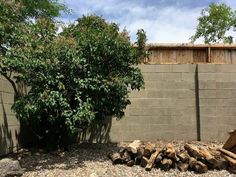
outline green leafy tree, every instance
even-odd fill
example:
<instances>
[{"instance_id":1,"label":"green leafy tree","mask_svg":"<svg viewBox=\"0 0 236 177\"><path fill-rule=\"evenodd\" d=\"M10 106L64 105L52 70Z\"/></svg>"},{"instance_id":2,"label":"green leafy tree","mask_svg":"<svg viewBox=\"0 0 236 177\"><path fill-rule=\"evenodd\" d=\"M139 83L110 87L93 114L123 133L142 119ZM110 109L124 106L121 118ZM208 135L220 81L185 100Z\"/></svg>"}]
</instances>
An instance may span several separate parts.
<instances>
[{"instance_id":1,"label":"green leafy tree","mask_svg":"<svg viewBox=\"0 0 236 177\"><path fill-rule=\"evenodd\" d=\"M0 74L6 77L13 87L17 97L19 94L19 92L12 76L12 72L18 72L19 67L13 68L10 62L12 62L8 55L9 51L20 50L30 43L26 44L30 32L32 28L35 21L40 18L46 18L51 20L55 17L59 16L61 11L67 11L66 7L62 4L61 4L54 0L42 0L38 1L32 0L0 0ZM13 54L10 56L13 57Z\"/></svg>"},{"instance_id":2,"label":"green leafy tree","mask_svg":"<svg viewBox=\"0 0 236 177\"><path fill-rule=\"evenodd\" d=\"M92 124L101 121L107 116L115 116L120 119L124 114L124 110L129 103L128 94L131 89L140 89L144 84L143 78L140 70L136 65L140 62L140 57L145 55L144 47L145 49L146 36L144 30L138 30L137 43L138 47L134 48L126 32L119 32L119 28L117 24L113 23L108 23L103 19L97 16L84 16L75 23L64 29L62 33L57 34L56 24L52 20L43 18L38 18L26 28L27 34L22 38L20 48L16 47L9 49L4 57L3 64L19 74L15 78L17 82L22 82L30 88L29 93L18 96L13 108L16 112L19 119L27 123L32 129L41 145L51 148L64 145L69 138L74 136Z\"/></svg>"},{"instance_id":3,"label":"green leafy tree","mask_svg":"<svg viewBox=\"0 0 236 177\"><path fill-rule=\"evenodd\" d=\"M228 43L232 43L233 41L233 37L229 35L228 37L226 34L229 30L235 30L236 20L236 12L230 7L223 3L215 4L217 3L211 3L208 7L202 10L201 15L198 19L198 24L195 35L192 36L191 39L192 42L195 42L198 38L203 37L205 43L221 43L219 42Z\"/></svg>"}]
</instances>

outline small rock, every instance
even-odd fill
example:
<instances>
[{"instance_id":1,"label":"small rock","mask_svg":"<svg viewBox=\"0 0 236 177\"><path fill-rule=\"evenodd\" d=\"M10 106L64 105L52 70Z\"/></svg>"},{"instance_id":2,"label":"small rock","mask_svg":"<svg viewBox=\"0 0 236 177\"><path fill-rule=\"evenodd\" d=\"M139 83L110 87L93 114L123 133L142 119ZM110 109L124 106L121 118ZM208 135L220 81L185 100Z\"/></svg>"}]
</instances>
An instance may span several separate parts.
<instances>
[{"instance_id":1,"label":"small rock","mask_svg":"<svg viewBox=\"0 0 236 177\"><path fill-rule=\"evenodd\" d=\"M24 171L21 167L19 163L19 161L10 159L11 158L5 158L1 160L0 161L0 170L1 174L0 175L1 177L10 176L22 176L24 172Z\"/></svg>"}]
</instances>

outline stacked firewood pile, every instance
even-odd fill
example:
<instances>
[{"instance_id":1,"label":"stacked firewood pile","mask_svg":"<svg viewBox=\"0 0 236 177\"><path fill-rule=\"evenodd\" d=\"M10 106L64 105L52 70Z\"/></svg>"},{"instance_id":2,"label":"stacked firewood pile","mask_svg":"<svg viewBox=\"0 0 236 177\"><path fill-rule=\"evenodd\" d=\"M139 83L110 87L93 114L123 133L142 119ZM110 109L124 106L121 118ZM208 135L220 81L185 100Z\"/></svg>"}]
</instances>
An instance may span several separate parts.
<instances>
[{"instance_id":1,"label":"stacked firewood pile","mask_svg":"<svg viewBox=\"0 0 236 177\"><path fill-rule=\"evenodd\" d=\"M194 144L187 143L182 147L175 148L173 144L169 143L162 148L157 148L156 145L150 142L146 143L142 143L140 140L136 140L131 143L125 146L120 148L119 151L115 152L109 154L109 157L114 165L117 164L124 164L128 166L139 165L149 171L153 168L159 168L162 170L166 171L177 168L182 172L189 170L194 171L197 173L205 173L209 170L217 169L218 170L228 170L233 173L236 173L236 154L224 149L220 148L212 148L205 146L201 146Z\"/></svg>"}]
</instances>

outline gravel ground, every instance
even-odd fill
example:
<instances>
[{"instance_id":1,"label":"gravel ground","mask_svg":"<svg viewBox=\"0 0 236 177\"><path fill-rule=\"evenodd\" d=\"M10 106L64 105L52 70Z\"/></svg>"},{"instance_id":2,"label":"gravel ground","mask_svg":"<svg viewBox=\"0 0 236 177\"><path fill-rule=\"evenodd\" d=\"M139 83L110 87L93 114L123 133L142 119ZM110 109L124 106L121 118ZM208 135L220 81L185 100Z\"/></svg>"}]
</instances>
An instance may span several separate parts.
<instances>
[{"instance_id":1,"label":"gravel ground","mask_svg":"<svg viewBox=\"0 0 236 177\"><path fill-rule=\"evenodd\" d=\"M180 172L177 170L171 170L167 172L162 171L159 169L153 169L149 172L146 172L145 169L138 166L128 167L124 165L113 165L107 156L109 152L115 151L121 146L125 145L125 143L118 144L85 144L75 145L71 146L70 150L66 152L62 152L46 153L42 151L33 151L23 150L17 154L13 156L18 159L22 167L26 170L22 177L48 176L49 177L150 177L163 177L171 177L175 176L180 177L192 176L211 177L219 177L226 176L231 177L236 176L235 174L231 174L227 171L210 171L206 174L198 175L192 172ZM212 147L218 147L223 145L221 143L211 142L193 142L196 144L204 145ZM182 141L171 142L177 147L181 147L185 143ZM154 143L156 143L158 147L162 147L168 142L164 141L158 141Z\"/></svg>"}]
</instances>

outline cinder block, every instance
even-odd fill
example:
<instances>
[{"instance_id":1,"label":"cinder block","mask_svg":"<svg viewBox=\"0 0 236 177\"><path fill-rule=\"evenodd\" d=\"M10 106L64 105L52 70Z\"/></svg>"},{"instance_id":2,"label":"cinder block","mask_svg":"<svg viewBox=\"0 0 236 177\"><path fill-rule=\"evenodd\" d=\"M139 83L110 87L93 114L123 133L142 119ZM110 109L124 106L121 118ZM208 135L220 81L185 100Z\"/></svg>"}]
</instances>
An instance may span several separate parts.
<instances>
[{"instance_id":1,"label":"cinder block","mask_svg":"<svg viewBox=\"0 0 236 177\"><path fill-rule=\"evenodd\" d=\"M7 115L3 116L5 115L0 115L0 124L3 126L7 126L5 125L12 126L19 126L19 124L20 126L19 121L16 117L16 116L11 115Z\"/></svg>"},{"instance_id":2,"label":"cinder block","mask_svg":"<svg viewBox=\"0 0 236 177\"><path fill-rule=\"evenodd\" d=\"M156 81L145 81L145 90L153 90L157 89L159 85L158 85L160 82L157 83Z\"/></svg>"},{"instance_id":3,"label":"cinder block","mask_svg":"<svg viewBox=\"0 0 236 177\"><path fill-rule=\"evenodd\" d=\"M225 73L232 73L236 72L236 65L230 64L217 64L216 67L216 72Z\"/></svg>"},{"instance_id":4,"label":"cinder block","mask_svg":"<svg viewBox=\"0 0 236 177\"><path fill-rule=\"evenodd\" d=\"M218 141L219 138L218 137L219 126L215 124L211 124L207 123L209 124L201 124L201 140L204 141Z\"/></svg>"},{"instance_id":5,"label":"cinder block","mask_svg":"<svg viewBox=\"0 0 236 177\"><path fill-rule=\"evenodd\" d=\"M0 115L9 115L7 116L12 115L14 116L15 114L11 109L12 105L10 104L0 104Z\"/></svg>"},{"instance_id":6,"label":"cinder block","mask_svg":"<svg viewBox=\"0 0 236 177\"><path fill-rule=\"evenodd\" d=\"M219 137L217 132L219 131L215 130L211 130L213 129L211 127L207 127L205 131L202 130L201 133L201 141L212 141L210 142L215 141L219 141Z\"/></svg>"},{"instance_id":7,"label":"cinder block","mask_svg":"<svg viewBox=\"0 0 236 177\"><path fill-rule=\"evenodd\" d=\"M175 115L176 109L170 108L161 108L153 107L149 108L151 107L144 108L146 107L140 108L134 107L130 107L129 110L130 111L129 114L131 116L168 116Z\"/></svg>"},{"instance_id":8,"label":"cinder block","mask_svg":"<svg viewBox=\"0 0 236 177\"><path fill-rule=\"evenodd\" d=\"M132 125L130 124L135 125L149 125L150 123L150 117L153 117L151 116L126 116L124 117L116 123L113 124L118 125Z\"/></svg>"},{"instance_id":9,"label":"cinder block","mask_svg":"<svg viewBox=\"0 0 236 177\"><path fill-rule=\"evenodd\" d=\"M199 81L208 81L212 80L215 81L217 79L216 74L217 73L199 73L198 76Z\"/></svg>"},{"instance_id":10,"label":"cinder block","mask_svg":"<svg viewBox=\"0 0 236 177\"><path fill-rule=\"evenodd\" d=\"M156 71L154 72L160 72L165 73L172 72L172 65L168 64L163 64L159 65L155 65L156 67Z\"/></svg>"},{"instance_id":11,"label":"cinder block","mask_svg":"<svg viewBox=\"0 0 236 177\"><path fill-rule=\"evenodd\" d=\"M143 116L142 118L150 123L150 125L154 124L158 124L163 125L161 124L166 124L168 125L173 123L174 122L174 118L176 117L173 116Z\"/></svg>"},{"instance_id":12,"label":"cinder block","mask_svg":"<svg viewBox=\"0 0 236 177\"><path fill-rule=\"evenodd\" d=\"M186 81L177 82L179 81L173 81L171 82L166 82L164 86L165 89L171 89L169 88L174 89L182 89L191 88L193 85L194 84Z\"/></svg>"},{"instance_id":13,"label":"cinder block","mask_svg":"<svg viewBox=\"0 0 236 177\"><path fill-rule=\"evenodd\" d=\"M172 70L172 66L168 64L167 65L163 64L161 65L139 65L139 67L143 73L153 73L158 72L162 73L171 72Z\"/></svg>"},{"instance_id":14,"label":"cinder block","mask_svg":"<svg viewBox=\"0 0 236 177\"><path fill-rule=\"evenodd\" d=\"M209 124L211 126L212 126L216 127L214 126L218 127L219 126L218 117L216 115L212 116L209 116L205 115L200 117L200 122L201 120L200 124L206 126Z\"/></svg>"},{"instance_id":15,"label":"cinder block","mask_svg":"<svg viewBox=\"0 0 236 177\"><path fill-rule=\"evenodd\" d=\"M236 89L236 82L235 81L229 82L218 82L217 80L216 84L216 88L219 89ZM235 79L236 81L236 78Z\"/></svg>"},{"instance_id":16,"label":"cinder block","mask_svg":"<svg viewBox=\"0 0 236 177\"><path fill-rule=\"evenodd\" d=\"M232 98L236 97L236 90L227 89L221 90L217 89L216 92L217 99L218 98L226 99L227 98Z\"/></svg>"},{"instance_id":17,"label":"cinder block","mask_svg":"<svg viewBox=\"0 0 236 177\"><path fill-rule=\"evenodd\" d=\"M179 107L172 111L172 116L185 116L192 115L190 116L195 115L196 115L196 107L194 106L186 106L184 107Z\"/></svg>"},{"instance_id":18,"label":"cinder block","mask_svg":"<svg viewBox=\"0 0 236 177\"><path fill-rule=\"evenodd\" d=\"M179 116L171 116L173 121L178 124L186 124L190 126L195 126L196 124L196 116L195 112L192 114L186 113L186 114Z\"/></svg>"},{"instance_id":19,"label":"cinder block","mask_svg":"<svg viewBox=\"0 0 236 177\"><path fill-rule=\"evenodd\" d=\"M176 99L175 102L176 108L179 108L190 107L188 106L192 107L196 105L196 103L195 98L184 98L182 99Z\"/></svg>"},{"instance_id":20,"label":"cinder block","mask_svg":"<svg viewBox=\"0 0 236 177\"><path fill-rule=\"evenodd\" d=\"M164 140L169 140L173 139L173 133L168 131L163 131L156 129L155 130L157 131L151 131L146 133L146 135L148 138L144 140L147 141L155 141L159 139ZM152 127L155 128L157 127Z\"/></svg>"},{"instance_id":21,"label":"cinder block","mask_svg":"<svg viewBox=\"0 0 236 177\"><path fill-rule=\"evenodd\" d=\"M196 130L196 126L187 124L178 124L176 121L176 124L172 124L170 128L170 131L172 131L177 134L179 133L182 134L188 132L190 133L188 134L192 134L194 132L195 134ZM177 136L178 138L178 135Z\"/></svg>"},{"instance_id":22,"label":"cinder block","mask_svg":"<svg viewBox=\"0 0 236 177\"><path fill-rule=\"evenodd\" d=\"M163 73L143 73L144 80L147 81L162 81L163 79Z\"/></svg>"},{"instance_id":23,"label":"cinder block","mask_svg":"<svg viewBox=\"0 0 236 177\"><path fill-rule=\"evenodd\" d=\"M217 103L219 103L216 105L226 107L228 106L231 107L235 105L236 105L236 100L234 96L233 98L223 99L219 99ZM236 122L236 119L235 120Z\"/></svg>"},{"instance_id":24,"label":"cinder block","mask_svg":"<svg viewBox=\"0 0 236 177\"><path fill-rule=\"evenodd\" d=\"M206 117L210 117L218 115L217 114L217 109L219 109L215 106L200 106L200 116L201 118Z\"/></svg>"},{"instance_id":25,"label":"cinder block","mask_svg":"<svg viewBox=\"0 0 236 177\"><path fill-rule=\"evenodd\" d=\"M4 80L2 80L1 84L2 86L1 87L3 88L3 92L12 93L14 93L14 90L12 86L9 82L10 81Z\"/></svg>"},{"instance_id":26,"label":"cinder block","mask_svg":"<svg viewBox=\"0 0 236 177\"><path fill-rule=\"evenodd\" d=\"M164 73L163 76L163 80L168 81L173 81L171 80L177 81L181 81L182 77L182 73Z\"/></svg>"},{"instance_id":27,"label":"cinder block","mask_svg":"<svg viewBox=\"0 0 236 177\"><path fill-rule=\"evenodd\" d=\"M214 64L198 64L198 72L201 73L215 73L216 71L216 65Z\"/></svg>"},{"instance_id":28,"label":"cinder block","mask_svg":"<svg viewBox=\"0 0 236 177\"><path fill-rule=\"evenodd\" d=\"M235 126L236 128L236 117L234 116L222 116L224 117L220 116L216 116L218 117L218 121L220 125L224 125L224 124L228 126L229 125Z\"/></svg>"},{"instance_id":29,"label":"cinder block","mask_svg":"<svg viewBox=\"0 0 236 177\"><path fill-rule=\"evenodd\" d=\"M144 89L143 89L139 91L138 90L134 90L130 92L129 97L130 99L135 98L147 98L147 91Z\"/></svg>"},{"instance_id":30,"label":"cinder block","mask_svg":"<svg viewBox=\"0 0 236 177\"><path fill-rule=\"evenodd\" d=\"M164 98L147 98L149 99L143 98L138 98L136 99L132 99L131 102L131 106L136 107L174 107L175 105L175 104L172 99Z\"/></svg>"},{"instance_id":31,"label":"cinder block","mask_svg":"<svg viewBox=\"0 0 236 177\"><path fill-rule=\"evenodd\" d=\"M2 92L1 96L2 98L2 102L6 104L13 104L14 102L14 94L12 93Z\"/></svg>"},{"instance_id":32,"label":"cinder block","mask_svg":"<svg viewBox=\"0 0 236 177\"><path fill-rule=\"evenodd\" d=\"M182 75L182 81L195 82L195 73L181 73Z\"/></svg>"},{"instance_id":33,"label":"cinder block","mask_svg":"<svg viewBox=\"0 0 236 177\"><path fill-rule=\"evenodd\" d=\"M217 90L199 90L199 97L202 98L217 98Z\"/></svg>"},{"instance_id":34,"label":"cinder block","mask_svg":"<svg viewBox=\"0 0 236 177\"><path fill-rule=\"evenodd\" d=\"M231 73L215 73L217 83L218 82L231 82L232 81L231 77Z\"/></svg>"},{"instance_id":35,"label":"cinder block","mask_svg":"<svg viewBox=\"0 0 236 177\"><path fill-rule=\"evenodd\" d=\"M219 116L224 116L222 117L227 116L236 116L236 110L234 106L230 107L225 107L221 106L223 107L217 107L216 115L217 114Z\"/></svg>"},{"instance_id":36,"label":"cinder block","mask_svg":"<svg viewBox=\"0 0 236 177\"><path fill-rule=\"evenodd\" d=\"M147 93L147 98L170 98L166 96L166 91L164 90L148 90Z\"/></svg>"},{"instance_id":37,"label":"cinder block","mask_svg":"<svg viewBox=\"0 0 236 177\"><path fill-rule=\"evenodd\" d=\"M176 73L188 73L192 71L190 68L191 64L175 64L177 65L172 65L172 72L174 73L178 72Z\"/></svg>"},{"instance_id":38,"label":"cinder block","mask_svg":"<svg viewBox=\"0 0 236 177\"><path fill-rule=\"evenodd\" d=\"M199 89L206 90L211 89L215 89L217 88L216 84L217 85L215 80L211 80L207 81L203 80L205 81L200 80L199 83Z\"/></svg>"},{"instance_id":39,"label":"cinder block","mask_svg":"<svg viewBox=\"0 0 236 177\"><path fill-rule=\"evenodd\" d=\"M212 98L202 98L199 100L199 104L202 106L218 106L220 103L220 99Z\"/></svg>"},{"instance_id":40,"label":"cinder block","mask_svg":"<svg viewBox=\"0 0 236 177\"><path fill-rule=\"evenodd\" d=\"M3 90L3 81L0 77L0 95Z\"/></svg>"}]
</instances>

